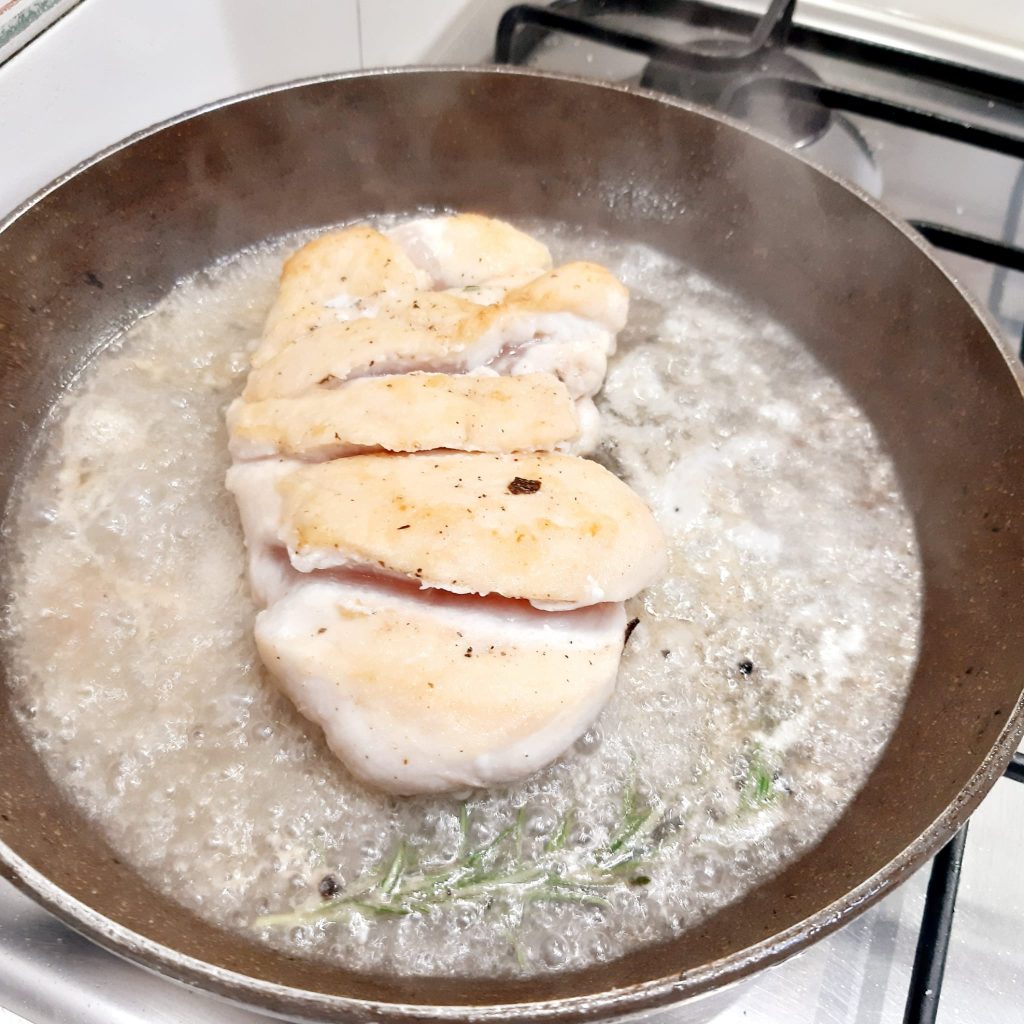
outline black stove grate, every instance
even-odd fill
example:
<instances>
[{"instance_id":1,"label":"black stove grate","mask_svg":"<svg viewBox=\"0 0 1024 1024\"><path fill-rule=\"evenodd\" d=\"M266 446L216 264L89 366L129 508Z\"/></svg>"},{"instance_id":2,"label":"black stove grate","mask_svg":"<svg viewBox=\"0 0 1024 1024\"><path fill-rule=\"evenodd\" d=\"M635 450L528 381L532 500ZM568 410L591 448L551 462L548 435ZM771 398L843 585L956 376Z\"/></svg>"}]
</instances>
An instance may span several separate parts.
<instances>
[{"instance_id":1,"label":"black stove grate","mask_svg":"<svg viewBox=\"0 0 1024 1024\"><path fill-rule=\"evenodd\" d=\"M566 2L549 6L513 5L501 18L496 37L495 60L499 63L523 64L549 32L559 32L644 55L655 61L687 70L743 71L754 68L767 50L792 44L807 51L869 63L873 66L1000 101L1020 104L1024 99L1024 83L989 72L792 24L796 0L774 0L761 18L698 0L647 0L642 4L611 0L579 0L571 5L583 16L565 13ZM770 89L799 101L812 101L833 110L841 110L1024 159L1024 139L980 124L947 118L936 113L878 97L784 76L758 75L745 80L732 94L729 112L760 89ZM967 823L933 859L904 1014L904 1024L935 1024L947 958L968 828ZM1008 270L1024 272L1024 249L1012 244L1024 206L1024 166L1010 195L1003 239L987 238L938 223L911 221L911 225L934 246ZM750 39L747 45L726 53L701 52L587 19L593 15L625 12L681 17L691 25L725 30ZM1014 754L1004 777L1024 784L1024 754ZM992 299L1002 287L1002 277L995 277ZM1024 334L1019 355L1024 361Z\"/></svg>"},{"instance_id":2,"label":"black stove grate","mask_svg":"<svg viewBox=\"0 0 1024 1024\"><path fill-rule=\"evenodd\" d=\"M968 829L969 821L934 858L926 895L904 1016L904 1024L935 1024L952 929L953 919ZM1024 783L1024 755L1016 753L1005 771L1005 778Z\"/></svg>"},{"instance_id":3,"label":"black stove grate","mask_svg":"<svg viewBox=\"0 0 1024 1024\"><path fill-rule=\"evenodd\" d=\"M792 24L796 0L773 0L766 14L759 18L696 0L649 0L643 3L608 0L579 0L571 5L581 10L582 16L565 13L566 2L543 8L521 3L506 10L498 26L494 59L499 63L523 64L550 32L559 32L649 57L652 61L686 70L753 72L766 54L791 44L807 51L846 58L998 101L1019 104L1024 101L1024 82L949 62ZM782 75L749 74L732 93L724 113L742 114L743 104L762 91L896 125L1024 160L1024 137L883 98ZM1024 272L1024 248L1012 244L1024 202L1024 167L1010 200L1003 239L993 239L969 233L948 225L928 222L910 222L933 246L999 267L990 300L1001 294L1005 271ZM674 44L640 33L627 31L588 19L590 15L627 12L677 17L694 26L708 26L750 36L750 44L738 50L718 53ZM1018 352L1024 361L1024 330Z\"/></svg>"}]
</instances>

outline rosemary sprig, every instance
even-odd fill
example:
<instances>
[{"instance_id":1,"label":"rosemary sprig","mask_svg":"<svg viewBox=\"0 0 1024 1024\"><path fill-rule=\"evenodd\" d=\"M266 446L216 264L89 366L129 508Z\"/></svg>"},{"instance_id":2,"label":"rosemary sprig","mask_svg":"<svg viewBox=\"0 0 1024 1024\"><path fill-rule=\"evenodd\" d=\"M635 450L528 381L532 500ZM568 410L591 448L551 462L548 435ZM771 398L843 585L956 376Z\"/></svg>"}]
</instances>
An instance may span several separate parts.
<instances>
[{"instance_id":1,"label":"rosemary sprig","mask_svg":"<svg viewBox=\"0 0 1024 1024\"><path fill-rule=\"evenodd\" d=\"M777 800L778 794L775 782L777 772L769 754L761 745L754 745L747 756L747 771L740 788L740 798L742 807L747 810L759 810L767 807Z\"/></svg>"},{"instance_id":2,"label":"rosemary sprig","mask_svg":"<svg viewBox=\"0 0 1024 1024\"><path fill-rule=\"evenodd\" d=\"M608 907L607 891L615 886L649 884L650 876L639 873L667 830L659 837L652 835L664 816L664 808L641 804L634 789L630 788L623 797L621 818L605 845L588 856L572 857L564 850L576 819L572 809L563 816L534 861L524 861L521 850L526 813L521 808L513 822L490 839L473 846L470 837L471 816L467 804L460 805L455 819L460 841L454 860L414 870L412 848L403 840L339 894L309 909L257 918L257 926L280 926L339 919L354 913L375 917L427 914L462 902L487 906L499 901L520 918L527 907L539 903Z\"/></svg>"},{"instance_id":3,"label":"rosemary sprig","mask_svg":"<svg viewBox=\"0 0 1024 1024\"><path fill-rule=\"evenodd\" d=\"M558 827L545 844L545 852L549 853L553 853L561 850L564 846L575 820L575 808L570 808L560 821Z\"/></svg>"}]
</instances>

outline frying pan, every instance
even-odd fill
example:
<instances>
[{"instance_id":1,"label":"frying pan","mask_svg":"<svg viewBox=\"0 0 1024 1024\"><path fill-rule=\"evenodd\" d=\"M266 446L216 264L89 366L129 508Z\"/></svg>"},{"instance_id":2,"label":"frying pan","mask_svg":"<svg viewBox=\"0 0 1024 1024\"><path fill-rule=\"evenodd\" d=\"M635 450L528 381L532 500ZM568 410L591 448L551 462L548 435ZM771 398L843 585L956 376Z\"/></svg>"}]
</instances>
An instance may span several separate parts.
<instances>
[{"instance_id":1,"label":"frying pan","mask_svg":"<svg viewBox=\"0 0 1024 1024\"><path fill-rule=\"evenodd\" d=\"M147 886L50 780L12 718L6 685L0 682L0 867L15 883L72 926L115 952L215 993L292 1017L356 1021L573 1021L605 1017L706 994L781 960L850 919L909 875L953 835L1003 770L1024 731L1021 670L1024 659L1024 405L1021 373L1000 350L982 314L933 261L918 239L863 196L741 127L661 96L517 70L452 69L357 74L316 80L214 105L130 139L66 175L15 212L0 233L0 497L6 500L49 406L97 348L159 300L181 276L269 236L376 212L452 207L508 218L550 218L648 243L682 258L792 329L860 403L895 461L921 546L925 587L920 655L903 715L869 781L821 843L771 880L675 939L584 970L522 979L429 979L367 974L290 957L207 923Z\"/></svg>"}]
</instances>

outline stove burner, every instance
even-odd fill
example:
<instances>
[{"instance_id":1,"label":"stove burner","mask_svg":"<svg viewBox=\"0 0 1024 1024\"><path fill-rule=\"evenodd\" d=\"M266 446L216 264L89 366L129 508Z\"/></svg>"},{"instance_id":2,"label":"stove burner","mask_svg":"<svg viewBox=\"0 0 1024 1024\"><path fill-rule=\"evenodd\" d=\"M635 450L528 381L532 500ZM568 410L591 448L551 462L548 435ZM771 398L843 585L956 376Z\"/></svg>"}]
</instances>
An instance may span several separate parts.
<instances>
[{"instance_id":1,"label":"stove burner","mask_svg":"<svg viewBox=\"0 0 1024 1024\"><path fill-rule=\"evenodd\" d=\"M643 86L711 107L740 118L794 148L802 148L816 142L829 130L833 120L832 112L822 105L791 98L780 88L772 88L774 82L788 78L820 85L822 80L802 61L770 43L752 54L745 51L748 44L734 40L717 38L697 41L688 45L687 51L708 58L695 66L653 58L647 65L639 82ZM730 58L743 57L739 67ZM718 64L715 57L727 58ZM754 84L763 82L763 86L752 88Z\"/></svg>"},{"instance_id":2,"label":"stove burner","mask_svg":"<svg viewBox=\"0 0 1024 1024\"><path fill-rule=\"evenodd\" d=\"M523 63L547 32L562 32L649 58L638 84L732 115L792 149L803 149L811 160L839 174L878 198L882 191L882 175L868 143L858 128L823 97L830 91L811 68L787 49L796 0L773 0L765 14L758 19L747 39L735 35L701 39L681 45L635 31L627 31L595 19L564 14L569 4L541 7L520 4L507 10L499 23L494 54L499 63Z\"/></svg>"}]
</instances>

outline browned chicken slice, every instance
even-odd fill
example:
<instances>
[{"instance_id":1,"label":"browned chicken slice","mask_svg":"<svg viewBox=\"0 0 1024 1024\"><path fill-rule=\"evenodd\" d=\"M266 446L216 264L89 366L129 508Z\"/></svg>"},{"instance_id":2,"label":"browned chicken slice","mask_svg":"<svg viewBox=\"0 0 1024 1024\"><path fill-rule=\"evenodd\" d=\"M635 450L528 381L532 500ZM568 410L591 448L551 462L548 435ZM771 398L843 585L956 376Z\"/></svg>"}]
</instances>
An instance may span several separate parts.
<instances>
[{"instance_id":1,"label":"browned chicken slice","mask_svg":"<svg viewBox=\"0 0 1024 1024\"><path fill-rule=\"evenodd\" d=\"M388 236L401 246L415 265L429 274L436 288L478 287L495 281L519 280L541 274L551 267L551 256L545 245L503 221L474 214L423 218L409 221L387 232Z\"/></svg>"},{"instance_id":2,"label":"browned chicken slice","mask_svg":"<svg viewBox=\"0 0 1024 1024\"><path fill-rule=\"evenodd\" d=\"M564 384L549 374L532 374L515 377L421 373L356 379L337 388L290 399L277 399L248 403L236 400L227 412L230 450L237 459L251 459L283 454L310 461L322 461L369 451L415 452L436 449L487 452L550 450L578 439L582 433L576 407Z\"/></svg>"},{"instance_id":3,"label":"browned chicken slice","mask_svg":"<svg viewBox=\"0 0 1024 1024\"><path fill-rule=\"evenodd\" d=\"M624 636L625 613L619 604L555 613L542 613L516 602L463 598L437 592L412 594L371 581L323 581L298 586L256 618L255 637L265 665L302 714L322 727L329 746L359 779L388 791L403 794L451 791L516 781L544 766L571 745L597 716L613 690Z\"/></svg>"},{"instance_id":4,"label":"browned chicken slice","mask_svg":"<svg viewBox=\"0 0 1024 1024\"><path fill-rule=\"evenodd\" d=\"M623 600L637 593L663 571L665 556L664 539L647 506L625 483L593 461L555 454L500 455L445 453L417 455L364 455L304 467L284 477L277 486L282 500L279 538L287 545L292 564L302 572L338 567L375 570L417 581L422 586L466 594L495 595L528 600L540 608L566 608Z\"/></svg>"},{"instance_id":5,"label":"browned chicken slice","mask_svg":"<svg viewBox=\"0 0 1024 1024\"><path fill-rule=\"evenodd\" d=\"M463 372L488 365L505 374L551 372L565 382L574 398L593 395L602 384L609 354L614 352L616 334L624 325L628 308L628 292L606 269L590 263L571 263L509 292L502 302L485 307L443 292L405 295L383 303L374 315L346 321L313 319L290 345L252 371L242 397L247 401L293 397L362 376L417 371Z\"/></svg>"},{"instance_id":6,"label":"browned chicken slice","mask_svg":"<svg viewBox=\"0 0 1024 1024\"><path fill-rule=\"evenodd\" d=\"M523 311L572 314L584 321L592 323L614 334L622 330L627 320L629 296L626 287L602 265L584 261L575 261L561 266L535 278L512 290L506 296L503 305Z\"/></svg>"},{"instance_id":7,"label":"browned chicken slice","mask_svg":"<svg viewBox=\"0 0 1024 1024\"><path fill-rule=\"evenodd\" d=\"M264 328L263 340L253 357L253 365L260 365L294 340L302 330L322 318L336 319L353 317L373 311L376 297L406 293L430 287L429 275L417 269L398 245L381 233L367 226L356 226L323 234L300 248L285 262L280 279L279 291Z\"/></svg>"}]
</instances>

